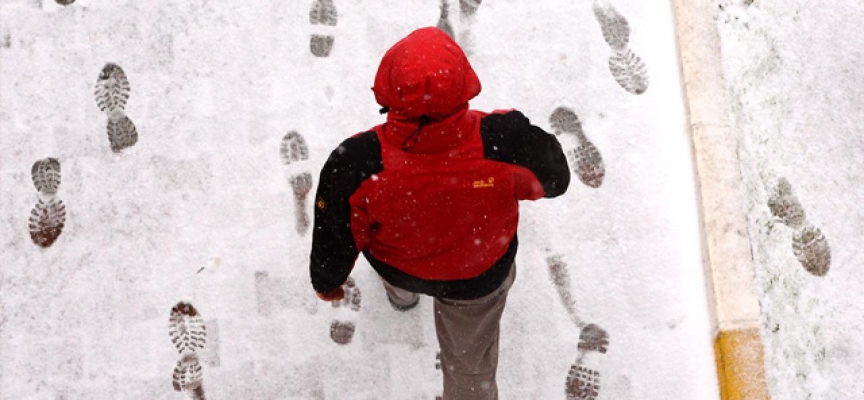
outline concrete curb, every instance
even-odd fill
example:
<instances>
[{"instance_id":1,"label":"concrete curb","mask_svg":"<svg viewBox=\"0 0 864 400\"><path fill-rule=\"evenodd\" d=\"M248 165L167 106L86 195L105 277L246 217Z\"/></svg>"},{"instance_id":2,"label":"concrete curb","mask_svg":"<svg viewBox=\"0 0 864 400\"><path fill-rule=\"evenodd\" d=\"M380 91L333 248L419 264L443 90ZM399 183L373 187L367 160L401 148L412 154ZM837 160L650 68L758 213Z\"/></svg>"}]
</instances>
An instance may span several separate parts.
<instances>
[{"instance_id":1,"label":"concrete curb","mask_svg":"<svg viewBox=\"0 0 864 400\"><path fill-rule=\"evenodd\" d=\"M764 360L764 349L759 330L760 307L755 291L753 262L748 232L743 187L737 152L737 140L729 124L730 104L723 74L720 44L715 21L716 3L709 0L673 0L679 55L696 171L703 244L703 263L710 287L709 303L721 399L771 399L765 379Z\"/></svg>"}]
</instances>

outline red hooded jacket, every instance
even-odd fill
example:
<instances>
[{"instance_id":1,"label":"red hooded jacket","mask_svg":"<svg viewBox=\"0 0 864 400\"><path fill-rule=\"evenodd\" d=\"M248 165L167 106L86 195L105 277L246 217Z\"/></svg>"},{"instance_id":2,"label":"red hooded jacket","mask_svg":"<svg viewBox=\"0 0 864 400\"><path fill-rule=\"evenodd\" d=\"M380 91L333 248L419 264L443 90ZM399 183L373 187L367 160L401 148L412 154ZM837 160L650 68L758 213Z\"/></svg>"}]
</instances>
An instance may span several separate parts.
<instances>
[{"instance_id":1,"label":"red hooded jacket","mask_svg":"<svg viewBox=\"0 0 864 400\"><path fill-rule=\"evenodd\" d=\"M377 101L388 113L387 122L345 140L330 156L321 171L317 193L310 270L313 286L319 293L330 291L346 281L360 251L383 278L397 287L438 297L464 299L481 297L495 290L505 280L515 257L517 245L518 201L558 196L566 191L570 178L567 161L556 138L533 125L518 111L489 114L468 109L468 101L480 93L481 85L465 54L451 38L436 28L420 28L387 50L379 66L373 89Z\"/></svg>"}]
</instances>

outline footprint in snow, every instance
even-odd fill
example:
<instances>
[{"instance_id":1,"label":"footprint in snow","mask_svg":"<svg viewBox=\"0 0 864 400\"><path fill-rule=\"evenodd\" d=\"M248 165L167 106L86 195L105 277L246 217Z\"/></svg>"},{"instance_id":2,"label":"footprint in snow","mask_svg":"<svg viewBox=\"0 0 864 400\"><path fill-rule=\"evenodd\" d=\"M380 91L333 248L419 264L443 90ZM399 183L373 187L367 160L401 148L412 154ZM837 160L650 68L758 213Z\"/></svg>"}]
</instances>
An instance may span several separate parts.
<instances>
[{"instance_id":1,"label":"footprint in snow","mask_svg":"<svg viewBox=\"0 0 864 400\"><path fill-rule=\"evenodd\" d=\"M806 213L798 199L793 193L790 182L784 177L779 177L777 185L773 188L773 192L768 200L768 205L769 209L774 216L780 219L782 223L794 229L798 229L803 228L806 223Z\"/></svg>"},{"instance_id":2,"label":"footprint in snow","mask_svg":"<svg viewBox=\"0 0 864 400\"><path fill-rule=\"evenodd\" d=\"M291 165L291 164L307 160L309 157L309 150L305 138L296 131L290 131L283 137L280 148L280 157L284 165Z\"/></svg>"},{"instance_id":3,"label":"footprint in snow","mask_svg":"<svg viewBox=\"0 0 864 400\"><path fill-rule=\"evenodd\" d=\"M179 354L195 354L205 346L207 337L206 327L203 319L196 308L190 303L181 301L171 308L169 320L169 335L173 344L177 349Z\"/></svg>"},{"instance_id":4,"label":"footprint in snow","mask_svg":"<svg viewBox=\"0 0 864 400\"><path fill-rule=\"evenodd\" d=\"M199 351L205 347L207 337L206 326L202 317L196 308L190 303L181 301L172 307L169 318L169 337L181 356L172 374L172 385L175 391L182 391L195 400L204 400L203 383L203 371L199 359Z\"/></svg>"},{"instance_id":5,"label":"footprint in snow","mask_svg":"<svg viewBox=\"0 0 864 400\"><path fill-rule=\"evenodd\" d=\"M588 324L581 330L578 347L579 354L576 361L571 366L565 381L565 394L567 400L596 400L601 390L601 370L604 359L601 355L606 353L609 342L609 337L606 331L594 324Z\"/></svg>"},{"instance_id":6,"label":"footprint in snow","mask_svg":"<svg viewBox=\"0 0 864 400\"><path fill-rule=\"evenodd\" d=\"M580 120L572 109L565 107L559 107L554 110L549 119L550 124L556 135L567 134L574 136L577 141L577 146L567 151L568 160L573 166L575 175L586 185L592 188L597 188L602 185L605 174L605 167L601 154L595 145L588 139L583 130Z\"/></svg>"},{"instance_id":7,"label":"footprint in snow","mask_svg":"<svg viewBox=\"0 0 864 400\"><path fill-rule=\"evenodd\" d=\"M815 276L821 277L827 274L831 263L831 250L826 238L820 229L808 222L806 213L799 200L794 194L790 182L784 177L780 177L768 200L768 206L772 214L784 224L793 229L792 244L793 253L805 270Z\"/></svg>"},{"instance_id":8,"label":"footprint in snow","mask_svg":"<svg viewBox=\"0 0 864 400\"><path fill-rule=\"evenodd\" d=\"M113 152L118 153L127 148L131 147L137 143L138 139L138 132L133 122L122 111L114 111L109 114L107 125L107 132L111 149Z\"/></svg>"},{"instance_id":9,"label":"footprint in snow","mask_svg":"<svg viewBox=\"0 0 864 400\"><path fill-rule=\"evenodd\" d=\"M107 133L111 150L116 153L135 145L138 140L138 132L133 122L125 113L125 107L130 95L130 85L124 70L118 65L114 63L107 63L101 71L97 79L94 92L98 107L108 115L107 128Z\"/></svg>"},{"instance_id":10,"label":"footprint in snow","mask_svg":"<svg viewBox=\"0 0 864 400\"><path fill-rule=\"evenodd\" d=\"M453 39L455 40L456 37L452 26L449 19L449 4L448 0L441 0L440 9L440 14L439 19L436 25L438 29L442 30L444 32Z\"/></svg>"},{"instance_id":11,"label":"footprint in snow","mask_svg":"<svg viewBox=\"0 0 864 400\"><path fill-rule=\"evenodd\" d=\"M821 277L826 275L830 268L831 260L831 251L827 240L819 228L808 224L793 234L792 244L793 252L801 265L808 272L815 276Z\"/></svg>"},{"instance_id":12,"label":"footprint in snow","mask_svg":"<svg viewBox=\"0 0 864 400\"><path fill-rule=\"evenodd\" d=\"M128 79L123 69L118 65L114 63L106 63L98 77L94 92L98 107L104 112L109 113L113 111L120 111L124 110L131 91Z\"/></svg>"},{"instance_id":13,"label":"footprint in snow","mask_svg":"<svg viewBox=\"0 0 864 400\"><path fill-rule=\"evenodd\" d=\"M633 94L642 94L647 90L649 83L647 68L644 63L629 47L631 29L626 18L617 11L613 6L606 4L594 3L593 10L596 19L600 25L603 37L613 52L608 61L608 67L615 81L624 89Z\"/></svg>"},{"instance_id":14,"label":"footprint in snow","mask_svg":"<svg viewBox=\"0 0 864 400\"><path fill-rule=\"evenodd\" d=\"M310 8L309 17L310 23L317 26L321 25L335 27L338 20L338 12L332 0L315 0ZM332 50L334 43L334 36L327 34L316 34L311 34L310 41L310 50L313 55L317 57L328 57Z\"/></svg>"},{"instance_id":15,"label":"footprint in snow","mask_svg":"<svg viewBox=\"0 0 864 400\"><path fill-rule=\"evenodd\" d=\"M546 261L552 283L559 295L561 301L577 328L581 329L579 338L577 359L571 366L565 381L565 395L568 400L595 400L600 392L600 370L604 359L600 356L608 351L609 337L607 332L595 324L583 324L576 314L575 305L571 289L571 281L567 265L562 259L562 255L554 255L547 258Z\"/></svg>"},{"instance_id":16,"label":"footprint in snow","mask_svg":"<svg viewBox=\"0 0 864 400\"><path fill-rule=\"evenodd\" d=\"M43 248L48 248L55 242L62 232L65 225L66 215L65 206L61 200L52 197L46 201L41 198L31 211L28 227L32 241L37 245Z\"/></svg>"},{"instance_id":17,"label":"footprint in snow","mask_svg":"<svg viewBox=\"0 0 864 400\"><path fill-rule=\"evenodd\" d=\"M360 289L356 285L354 279L349 277L343 287L346 296L341 300L332 302L333 308L347 308L354 312L359 312L361 308L361 303L362 297ZM335 343L345 345L351 343L356 329L356 323L348 320L337 319L331 322L330 333L330 337Z\"/></svg>"},{"instance_id":18,"label":"footprint in snow","mask_svg":"<svg viewBox=\"0 0 864 400\"><path fill-rule=\"evenodd\" d=\"M627 47L629 42L630 28L627 19L620 14L615 8L607 4L594 4L593 9L595 17L600 24L603 37L609 46L616 50L623 50Z\"/></svg>"},{"instance_id":19,"label":"footprint in snow","mask_svg":"<svg viewBox=\"0 0 864 400\"><path fill-rule=\"evenodd\" d=\"M203 371L196 354L187 354L179 360L172 374L172 385L175 391L186 393L192 400L205 400L203 388Z\"/></svg>"},{"instance_id":20,"label":"footprint in snow","mask_svg":"<svg viewBox=\"0 0 864 400\"><path fill-rule=\"evenodd\" d=\"M61 167L59 161L55 158L45 158L35 162L31 169L31 176L34 184L38 192L46 196L51 196L55 195L59 187L61 180Z\"/></svg>"},{"instance_id":21,"label":"footprint in snow","mask_svg":"<svg viewBox=\"0 0 864 400\"><path fill-rule=\"evenodd\" d=\"M309 216L307 212L307 198L313 186L313 178L311 173L306 171L295 173L293 172L289 173L289 183L293 192L295 216L295 228L298 234L302 236L306 234L311 224ZM292 169L294 169L294 165L308 160L309 156L309 150L304 137L295 131L290 131L283 138L280 149L280 156L282 163Z\"/></svg>"},{"instance_id":22,"label":"footprint in snow","mask_svg":"<svg viewBox=\"0 0 864 400\"><path fill-rule=\"evenodd\" d=\"M625 90L633 94L642 94L647 90L649 83L647 69L643 61L629 49L617 52L610 56L608 64L611 73L616 82Z\"/></svg>"},{"instance_id":23,"label":"footprint in snow","mask_svg":"<svg viewBox=\"0 0 864 400\"><path fill-rule=\"evenodd\" d=\"M460 17L464 19L469 18L473 18L482 2L482 0L459 0L460 6Z\"/></svg>"}]
</instances>

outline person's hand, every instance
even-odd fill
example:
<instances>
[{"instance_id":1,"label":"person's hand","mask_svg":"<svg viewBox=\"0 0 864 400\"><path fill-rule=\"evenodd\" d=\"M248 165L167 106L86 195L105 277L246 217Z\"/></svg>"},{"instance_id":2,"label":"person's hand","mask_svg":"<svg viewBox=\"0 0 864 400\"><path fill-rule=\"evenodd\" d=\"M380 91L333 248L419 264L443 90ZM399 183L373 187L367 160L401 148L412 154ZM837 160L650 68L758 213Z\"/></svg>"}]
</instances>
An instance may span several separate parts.
<instances>
[{"instance_id":1,"label":"person's hand","mask_svg":"<svg viewBox=\"0 0 864 400\"><path fill-rule=\"evenodd\" d=\"M323 293L315 292L318 298L324 301L337 301L342 300L345 296L345 292L342 286L337 287L337 288L327 292Z\"/></svg>"}]
</instances>

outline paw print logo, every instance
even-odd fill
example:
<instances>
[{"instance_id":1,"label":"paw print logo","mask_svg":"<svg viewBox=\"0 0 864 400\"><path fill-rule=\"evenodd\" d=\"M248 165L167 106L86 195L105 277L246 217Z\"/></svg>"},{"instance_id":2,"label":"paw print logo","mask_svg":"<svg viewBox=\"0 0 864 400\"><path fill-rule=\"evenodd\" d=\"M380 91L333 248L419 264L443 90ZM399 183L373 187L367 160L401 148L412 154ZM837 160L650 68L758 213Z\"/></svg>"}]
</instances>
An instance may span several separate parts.
<instances>
[{"instance_id":1,"label":"paw print logo","mask_svg":"<svg viewBox=\"0 0 864 400\"><path fill-rule=\"evenodd\" d=\"M484 180L478 180L473 182L473 186L475 189L478 188L485 188L494 187L494 177L489 177L488 179Z\"/></svg>"}]
</instances>

